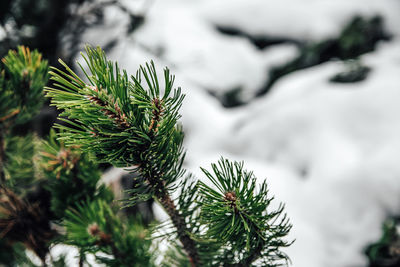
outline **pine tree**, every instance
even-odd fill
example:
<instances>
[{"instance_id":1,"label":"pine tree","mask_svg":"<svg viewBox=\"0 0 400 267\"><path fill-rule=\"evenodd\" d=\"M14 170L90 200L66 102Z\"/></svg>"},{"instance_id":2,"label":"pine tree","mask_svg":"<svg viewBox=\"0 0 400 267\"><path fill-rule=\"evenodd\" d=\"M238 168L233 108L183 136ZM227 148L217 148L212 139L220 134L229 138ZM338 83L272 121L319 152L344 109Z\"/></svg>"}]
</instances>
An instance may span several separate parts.
<instances>
[{"instance_id":1,"label":"pine tree","mask_svg":"<svg viewBox=\"0 0 400 267\"><path fill-rule=\"evenodd\" d=\"M115 63L108 60L101 49L88 46L84 57L87 67L80 66L85 77L81 78L60 59L63 70L51 68L50 74L53 85L45 88L46 96L50 98L52 104L62 111L59 118L63 123L54 125L58 133L52 131L48 140L38 145L32 145L31 153L22 153L22 157L29 161L38 155L38 166L30 168L31 172L19 175L8 171L18 167L9 160L10 156L0 158L2 172L0 208L0 244L20 254L24 247L33 250L44 262L52 244L59 243L72 245L79 249L81 267L89 254L94 255L97 261L108 266L152 266L161 259L161 266L280 266L288 264L289 258L281 249L292 244L285 239L291 227L282 204L275 211L269 206L273 198L268 191L267 183L258 184L254 174L244 169L244 164L222 158L208 170L202 168L206 180L199 181L183 168L185 153L182 143L184 136L179 120L179 111L184 99L181 89L174 87L174 76L165 68L163 79L159 79L153 62L142 65L134 76L130 76ZM135 187L129 190L129 197L122 203L116 202L110 190L99 183L100 177L96 163L109 163L117 167L125 167L135 174ZM40 92L47 78L45 65L26 82L24 76L26 66L11 72L17 63L5 58L6 67L2 77L0 99L7 99L11 91L26 90L25 84L37 84ZM132 205L148 199L153 199L161 205L169 216L169 220L147 230L139 218L132 218L121 213L119 207ZM41 186L50 194L49 211L44 212L39 203L32 203L26 195L28 182L20 177L36 177L45 183ZM17 222L21 213L13 207L17 207L34 219L28 237L14 237L20 226ZM18 108L12 101L1 107L0 120L8 121ZM159 257L157 242L164 239L168 241L168 249ZM30 106L31 98L23 103L19 109L25 109L27 115L32 115L35 108ZM6 151L12 142L3 132L2 151ZM38 227L38 223L49 226L56 223L60 229ZM22 59L29 49L19 48ZM30 135L28 143L34 143L35 136ZM15 141L15 148L22 142ZM19 80L12 75L23 76ZM39 249L31 244L40 244Z\"/></svg>"}]
</instances>

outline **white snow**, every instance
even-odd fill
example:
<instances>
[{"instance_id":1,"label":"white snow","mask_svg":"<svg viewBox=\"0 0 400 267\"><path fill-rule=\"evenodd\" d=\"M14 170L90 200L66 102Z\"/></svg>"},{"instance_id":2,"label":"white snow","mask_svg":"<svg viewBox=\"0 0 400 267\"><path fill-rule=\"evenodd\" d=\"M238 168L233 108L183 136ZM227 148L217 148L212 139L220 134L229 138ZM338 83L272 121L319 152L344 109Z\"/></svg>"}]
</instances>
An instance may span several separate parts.
<instances>
[{"instance_id":1,"label":"white snow","mask_svg":"<svg viewBox=\"0 0 400 267\"><path fill-rule=\"evenodd\" d=\"M265 35L275 37L290 37L301 40L317 40L338 35L344 24L355 15L360 15L371 16L379 14L383 15L387 20L391 30L400 33L398 28L400 3L395 0L337 0L333 1L329 0L282 0L276 1L254 0L222 0L218 1L208 0L202 2L200 13L207 19L218 25L238 28L254 35Z\"/></svg>"},{"instance_id":2,"label":"white snow","mask_svg":"<svg viewBox=\"0 0 400 267\"><path fill-rule=\"evenodd\" d=\"M287 203L288 212L294 223L293 237L297 240L288 250L295 266L365 266L365 259L361 253L367 243L377 240L380 233L380 226L387 213L399 213L400 185L398 181L400 170L397 160L400 155L400 121L398 117L400 113L400 78L396 75L400 70L400 43L394 42L390 44L381 45L376 52L362 57L364 61L374 69L367 81L347 86L328 83L328 79L340 69L337 62L332 62L310 69L297 72L282 79L270 94L242 109L243 117L238 119L237 127L232 129L226 150L247 160L244 162L261 161L266 165L275 163L290 171L301 181L301 185L287 181L286 175L269 175L267 167L263 173L269 178L272 190L278 197Z\"/></svg>"},{"instance_id":3,"label":"white snow","mask_svg":"<svg viewBox=\"0 0 400 267\"><path fill-rule=\"evenodd\" d=\"M208 167L222 155L231 159L244 160L247 168L254 171L260 181L267 177L271 192L277 200L285 202L287 212L294 226L290 236L297 240L287 251L295 267L317 267L366 266L366 259L362 252L366 245L378 239L382 222L389 213L400 213L400 165L397 161L400 157L400 41L399 18L400 2L393 0L335 0L288 0L272 1L258 0L200 1L165 0L152 2L148 10L145 24L130 37L122 37L112 26L88 32L86 42L103 44L108 38L118 38L117 46L109 53L110 57L133 74L139 64L154 58L159 69L168 65L177 76L176 84L182 87L187 95L182 110L187 152L186 166L203 180L198 166ZM267 70L294 57L296 52L293 46L284 45L258 51L247 39L219 34L213 24L237 27L249 33L288 37L303 40L318 40L336 35L347 21L355 14L383 14L389 29L396 37L390 42L380 44L377 50L361 57L361 61L373 69L365 81L346 85L329 83L329 78L342 70L342 62L330 62L287 75L276 83L270 93L240 108L224 109L206 90L221 92L240 86L250 97L267 78Z\"/></svg>"}]
</instances>

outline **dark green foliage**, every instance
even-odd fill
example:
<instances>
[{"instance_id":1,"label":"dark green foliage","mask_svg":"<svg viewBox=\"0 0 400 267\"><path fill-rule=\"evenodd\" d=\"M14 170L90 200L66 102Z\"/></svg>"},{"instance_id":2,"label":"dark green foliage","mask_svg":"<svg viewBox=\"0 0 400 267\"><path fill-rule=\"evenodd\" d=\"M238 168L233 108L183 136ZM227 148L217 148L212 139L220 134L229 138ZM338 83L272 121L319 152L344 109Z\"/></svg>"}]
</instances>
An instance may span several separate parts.
<instances>
[{"instance_id":1,"label":"dark green foliage","mask_svg":"<svg viewBox=\"0 0 400 267\"><path fill-rule=\"evenodd\" d=\"M378 41L385 40L389 40L392 36L386 32L384 28L383 18L380 16L375 16L369 19L360 16L356 16L343 30L339 38L338 43L338 48L339 46L337 57L344 59L355 58L360 55L374 50L376 45Z\"/></svg>"},{"instance_id":2,"label":"dark green foliage","mask_svg":"<svg viewBox=\"0 0 400 267\"><path fill-rule=\"evenodd\" d=\"M94 201L76 205L76 209L69 210L66 214L65 224L67 232L66 236L65 243L79 247L81 252L94 254L98 262L107 264L107 266L153 266L152 259L148 252L151 242L148 238L148 232L142 227L140 223L117 216L116 211L106 202L99 199ZM109 256L98 254L95 254L99 252L102 252Z\"/></svg>"},{"instance_id":3,"label":"dark green foliage","mask_svg":"<svg viewBox=\"0 0 400 267\"><path fill-rule=\"evenodd\" d=\"M27 48L20 46L17 51L9 51L8 55L2 59L0 78L0 199L0 236L2 240L1 246L11 255L3 255L1 261L9 261L9 265L18 264L28 266L32 265L23 250L29 248L43 261L48 251L48 243L55 233L50 227L46 209L42 205L40 198L33 197L36 178L36 168L34 163L35 147L35 136L31 134L24 136L12 136L12 129L17 125L31 119L39 110L43 101L42 90L48 79L47 68L47 62L41 59L41 54L36 50L32 52Z\"/></svg>"},{"instance_id":4,"label":"dark green foliage","mask_svg":"<svg viewBox=\"0 0 400 267\"><path fill-rule=\"evenodd\" d=\"M284 208L281 204L277 210L272 210L269 206L274 197L269 197L266 180L259 187L253 174L243 169L243 163L236 162L232 163L223 158L216 164L212 164L213 174L202 168L202 170L215 187L211 187L200 181L201 207L201 221L208 225L206 235L207 239L220 243L223 261L232 265L237 263L241 266L251 266L252 262L259 259L266 266L279 266L285 264L288 258L279 248L289 246L291 242L286 242L282 238L286 236L291 229L291 225L283 212ZM221 254L215 260L221 261Z\"/></svg>"},{"instance_id":5,"label":"dark green foliage","mask_svg":"<svg viewBox=\"0 0 400 267\"><path fill-rule=\"evenodd\" d=\"M66 259L66 255L63 254L61 255L57 258L58 259L52 260L52 265L55 267L63 267L68 266L67 263Z\"/></svg>"},{"instance_id":6,"label":"dark green foliage","mask_svg":"<svg viewBox=\"0 0 400 267\"><path fill-rule=\"evenodd\" d=\"M26 122L39 112L40 107L43 102L43 86L47 83L48 77L47 73L48 69L47 62L41 59L41 54L36 50L32 52L27 48L20 46L17 51L9 51L8 55L1 60L3 64L0 68L0 169L0 181L4 182L7 178L8 185L18 181L20 186L19 190L23 190L33 179L33 170L34 172L33 159L34 147L33 143L34 139L32 135L22 136L12 136L11 131L15 125ZM11 178L16 180L11 182Z\"/></svg>"},{"instance_id":7,"label":"dark green foliage","mask_svg":"<svg viewBox=\"0 0 400 267\"><path fill-rule=\"evenodd\" d=\"M29 257L26 252L26 247L21 243L15 243L11 245L5 243L9 242L5 239L0 239L0 266L9 267L39 267L37 264L33 263ZM64 267L67 265L57 265L60 267Z\"/></svg>"},{"instance_id":8,"label":"dark green foliage","mask_svg":"<svg viewBox=\"0 0 400 267\"><path fill-rule=\"evenodd\" d=\"M0 242L0 266L30 266L30 261L27 257L25 253L25 247L20 243L10 244L8 240L1 237Z\"/></svg>"},{"instance_id":9,"label":"dark green foliage","mask_svg":"<svg viewBox=\"0 0 400 267\"><path fill-rule=\"evenodd\" d=\"M34 180L35 175L34 156L35 153L34 136L31 134L24 136L7 136L5 139L5 158L3 171L4 171L5 178L9 187L13 189L15 192L22 193L29 188Z\"/></svg>"},{"instance_id":10,"label":"dark green foliage","mask_svg":"<svg viewBox=\"0 0 400 267\"><path fill-rule=\"evenodd\" d=\"M400 236L398 231L400 219L398 218L391 218L386 220L383 224L382 229L382 235L379 241L375 243L368 246L365 252L368 257L370 267L393 267L400 266Z\"/></svg>"},{"instance_id":11,"label":"dark green foliage","mask_svg":"<svg viewBox=\"0 0 400 267\"><path fill-rule=\"evenodd\" d=\"M111 201L113 197L111 192L103 185L99 185L101 173L97 165L88 159L87 155L82 153L79 147L73 146L68 148L64 147L63 143L56 140L56 134L51 130L48 142L43 143L41 151L41 162L43 170L47 180L45 187L51 194L51 211L55 214L56 218L62 218L67 208L73 208L83 201L99 198Z\"/></svg>"}]
</instances>

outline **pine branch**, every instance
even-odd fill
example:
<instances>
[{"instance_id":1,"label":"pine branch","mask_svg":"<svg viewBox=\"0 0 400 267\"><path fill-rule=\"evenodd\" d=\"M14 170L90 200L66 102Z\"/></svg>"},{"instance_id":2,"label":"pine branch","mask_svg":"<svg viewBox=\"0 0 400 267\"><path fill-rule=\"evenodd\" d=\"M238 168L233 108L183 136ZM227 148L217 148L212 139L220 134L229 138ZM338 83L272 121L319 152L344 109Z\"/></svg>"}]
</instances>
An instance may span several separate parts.
<instances>
[{"instance_id":1,"label":"pine branch","mask_svg":"<svg viewBox=\"0 0 400 267\"><path fill-rule=\"evenodd\" d=\"M15 110L6 115L4 115L4 116L0 118L0 123L2 123L18 114L21 111L17 109L18 110Z\"/></svg>"},{"instance_id":2,"label":"pine branch","mask_svg":"<svg viewBox=\"0 0 400 267\"><path fill-rule=\"evenodd\" d=\"M148 176L147 179L155 192L155 197L170 217L173 224L176 228L178 237L189 256L192 266L197 266L199 263L199 256L197 250L196 245L194 241L189 234L190 232L186 225L184 217L178 212L174 203L166 189L162 183L159 174L154 174L154 176Z\"/></svg>"},{"instance_id":3,"label":"pine branch","mask_svg":"<svg viewBox=\"0 0 400 267\"><path fill-rule=\"evenodd\" d=\"M194 241L189 234L190 232L186 225L184 217L178 212L174 203L169 194L167 189L163 183L162 173L156 169L152 168L152 162L144 160L144 161L140 163L138 169L142 176L147 180L153 191L156 199L160 203L171 219L173 224L176 228L178 237L189 256L190 262L192 266L196 266L200 263L197 249ZM150 145L154 140L154 136L157 132L157 128L162 116L162 102L157 98L153 99L154 108L152 114L151 122L149 127Z\"/></svg>"},{"instance_id":4,"label":"pine branch","mask_svg":"<svg viewBox=\"0 0 400 267\"><path fill-rule=\"evenodd\" d=\"M125 130L126 129L130 128L130 124L128 123L126 118L125 116L121 111L120 107L119 107L117 102L110 96L108 96L109 100L107 101L103 100L96 96L88 95L87 98L93 103L103 108L99 110L103 113L112 120L113 120L116 125L120 128ZM90 88L97 92L100 91L96 88L94 88L89 86L89 88Z\"/></svg>"},{"instance_id":5,"label":"pine branch","mask_svg":"<svg viewBox=\"0 0 400 267\"><path fill-rule=\"evenodd\" d=\"M218 240L221 244L221 252L225 255L224 266L234 266L239 267L250 266L258 259L268 262L268 266L278 266L288 261L288 257L283 253L279 251L279 247L288 247L291 243L283 239L292 228L283 211L283 204L275 211L269 210L269 205L273 198L268 195L267 185L265 180L257 190L256 179L252 173L243 169L243 163L236 162L232 163L222 157L218 164L212 164L213 174L204 169L203 171L215 188L211 187L199 181L200 193L203 197L201 201L201 220L208 223L208 228L204 238Z\"/></svg>"},{"instance_id":6,"label":"pine branch","mask_svg":"<svg viewBox=\"0 0 400 267\"><path fill-rule=\"evenodd\" d=\"M52 104L64 110L63 114L71 119L66 121L71 126L58 126L66 131L61 133L61 138L68 144L75 144L95 153L97 160L109 162L118 166L136 166L136 170L140 173L140 187L133 190L135 194L131 201L152 197L158 200L170 216L174 225L177 229L178 235L194 266L200 262L195 243L191 238L184 219L177 210L170 196L171 185L184 173L181 167L183 160L182 144L183 136L180 129L175 125L179 117L178 111L183 99L179 89L173 90L173 77L166 68L164 72L165 83L164 92L162 96L155 68L153 63L140 68L136 76L129 83L125 70L121 76L118 66L107 60L102 50L86 47L87 57L84 57L92 74L88 75L82 67L90 84L87 84L63 63L67 73L55 69L51 74L57 88L46 88L47 95L52 98ZM146 81L147 89L142 86L142 77Z\"/></svg>"},{"instance_id":7,"label":"pine branch","mask_svg":"<svg viewBox=\"0 0 400 267\"><path fill-rule=\"evenodd\" d=\"M252 266L255 262L262 261L268 266L281 266L288 262L288 256L279 250L291 244L284 239L292 227L283 211L283 205L276 210L270 210L269 205L274 197L269 197L266 181L258 187L253 174L244 170L241 163L232 163L224 159L212 165L213 174L204 169L203 171L213 184L215 189L201 182L189 182L189 178L183 178L185 171L182 167L184 157L182 128L178 125L179 111L184 97L179 89L173 89L174 77L170 75L168 69L164 70L165 86L161 88L153 62L140 67L136 75L129 80L126 72L119 69L117 64L107 60L103 51L99 48L87 47L85 59L89 71L81 67L86 77L86 83L61 60L66 72L53 68L51 72L54 88L45 88L52 104L63 110L62 117L66 125L57 125L62 130L58 137L68 146L77 146L81 149L91 153L99 162L107 162L120 167L129 167L138 174L127 205L134 205L137 201L153 198L159 202L169 216L175 231L168 233L168 237L177 237L181 244L175 251L185 250L191 266ZM100 222L98 209L105 209L102 204L89 204L88 209L81 207L79 213L70 213L70 226L73 236L86 235L88 223L96 222L100 227ZM93 241L94 237L108 244L108 249L114 250L111 240L112 230L107 231L104 222L100 232L87 238ZM175 202L171 197L172 192L181 186L182 192ZM115 248L120 249L119 244L115 239Z\"/></svg>"},{"instance_id":8,"label":"pine branch","mask_svg":"<svg viewBox=\"0 0 400 267\"><path fill-rule=\"evenodd\" d=\"M9 129L16 123L20 123L27 120L37 113L43 100L42 91L44 85L47 81L47 62L42 60L41 55L37 50L32 52L24 46L20 46L16 51L11 51L1 60L3 64L0 68L0 158L0 183L4 184L6 180L5 170L6 154L5 148L6 144L6 137ZM25 105L29 102L29 106Z\"/></svg>"}]
</instances>

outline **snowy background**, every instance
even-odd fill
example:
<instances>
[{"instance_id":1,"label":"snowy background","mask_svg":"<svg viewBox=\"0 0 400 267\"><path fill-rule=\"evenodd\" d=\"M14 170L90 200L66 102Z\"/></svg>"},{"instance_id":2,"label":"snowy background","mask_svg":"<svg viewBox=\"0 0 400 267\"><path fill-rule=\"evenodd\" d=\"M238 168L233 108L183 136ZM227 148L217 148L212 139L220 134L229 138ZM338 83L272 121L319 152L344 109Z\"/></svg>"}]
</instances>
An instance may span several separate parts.
<instances>
[{"instance_id":1,"label":"snowy background","mask_svg":"<svg viewBox=\"0 0 400 267\"><path fill-rule=\"evenodd\" d=\"M83 42L106 47L111 41L115 44L107 53L110 59L115 60L130 73L134 73L139 65L153 59L159 69L167 65L176 76L176 85L181 86L187 96L182 109L182 121L186 135L185 144L187 151L186 167L202 179L199 166L207 167L221 157L244 161L247 169L253 170L260 181L268 179L271 193L286 204L286 210L293 224L290 238L297 240L287 251L295 267L317 267L366 266L367 260L363 252L368 243L377 241L381 234L381 224L388 215L400 214L400 0L282 0L278 1L256 0L174 0L134 1L121 1L128 9L145 14L145 22L138 30L127 36L128 18L120 9L112 6L106 9L106 25L86 31ZM362 82L345 84L328 82L331 77L343 70L344 63L338 59L291 73L278 80L267 94L255 98L256 93L268 79L268 70L295 58L300 53L294 42L285 42L259 49L244 36L227 35L217 30L216 26L234 28L253 36L266 36L301 42L316 42L337 36L343 28L356 15L368 16L381 15L384 19L385 29L393 36L390 41L378 43L376 50L361 56L360 62L372 69L367 78ZM234 108L224 108L216 97L236 88L241 88L240 97L247 104ZM163 218L162 212L156 208L158 218Z\"/></svg>"}]
</instances>

